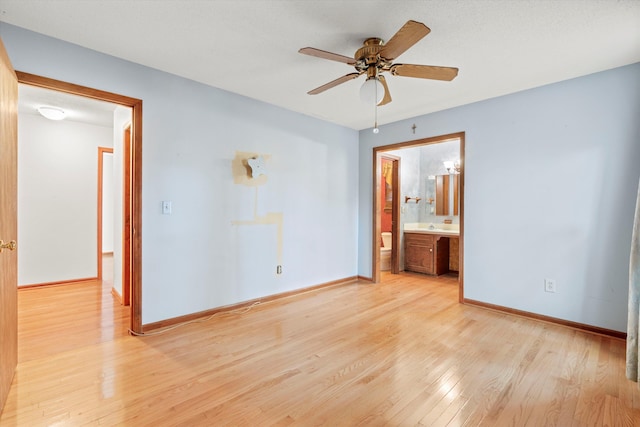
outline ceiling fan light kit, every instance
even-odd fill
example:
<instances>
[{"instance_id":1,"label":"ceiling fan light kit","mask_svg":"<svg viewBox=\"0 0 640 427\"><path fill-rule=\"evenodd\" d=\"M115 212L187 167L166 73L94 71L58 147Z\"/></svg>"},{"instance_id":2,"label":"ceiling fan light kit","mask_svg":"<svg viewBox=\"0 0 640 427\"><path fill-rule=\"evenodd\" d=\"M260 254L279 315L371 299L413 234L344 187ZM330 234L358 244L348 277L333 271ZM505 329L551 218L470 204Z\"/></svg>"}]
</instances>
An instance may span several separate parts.
<instances>
[{"instance_id":1,"label":"ceiling fan light kit","mask_svg":"<svg viewBox=\"0 0 640 427\"><path fill-rule=\"evenodd\" d=\"M360 97L362 101L368 105L378 104L382 101L385 94L384 88L382 84L378 78L368 78L363 84L360 89Z\"/></svg>"},{"instance_id":2,"label":"ceiling fan light kit","mask_svg":"<svg viewBox=\"0 0 640 427\"><path fill-rule=\"evenodd\" d=\"M379 38L375 37L366 39L363 44L355 53L353 58L310 47L306 47L299 50L300 53L320 58L344 63L354 67L356 72L347 74L307 92L311 95L315 95L358 77L366 72L367 78L360 90L360 98L369 104L373 103L377 106L387 105L392 100L388 86L382 73L388 72L393 76L449 81L453 80L458 74L458 68L425 65L407 64L394 64L393 60L399 56L428 34L430 30L425 24L410 19L392 37L386 44ZM374 134L377 129L377 116Z\"/></svg>"}]
</instances>

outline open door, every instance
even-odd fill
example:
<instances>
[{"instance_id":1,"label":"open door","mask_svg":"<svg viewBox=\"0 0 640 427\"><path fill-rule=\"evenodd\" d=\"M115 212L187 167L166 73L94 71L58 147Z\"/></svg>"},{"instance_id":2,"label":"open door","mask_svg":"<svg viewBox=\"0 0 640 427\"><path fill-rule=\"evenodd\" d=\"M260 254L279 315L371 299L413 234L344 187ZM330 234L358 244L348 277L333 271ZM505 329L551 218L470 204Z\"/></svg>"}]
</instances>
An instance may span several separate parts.
<instances>
[{"instance_id":1,"label":"open door","mask_svg":"<svg viewBox=\"0 0 640 427\"><path fill-rule=\"evenodd\" d=\"M17 257L15 248L17 237L17 116L18 84L16 75L12 67L2 41L0 39L0 240L0 375L0 411L2 410L9 392L17 363Z\"/></svg>"}]
</instances>

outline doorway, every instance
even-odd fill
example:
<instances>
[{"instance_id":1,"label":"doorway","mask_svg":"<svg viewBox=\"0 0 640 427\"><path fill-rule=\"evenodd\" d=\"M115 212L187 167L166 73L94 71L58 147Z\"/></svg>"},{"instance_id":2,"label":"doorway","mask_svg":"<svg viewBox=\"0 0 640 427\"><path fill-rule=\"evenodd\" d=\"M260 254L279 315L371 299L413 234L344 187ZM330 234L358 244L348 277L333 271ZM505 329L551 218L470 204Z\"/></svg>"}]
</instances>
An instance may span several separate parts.
<instances>
[{"instance_id":1,"label":"doorway","mask_svg":"<svg viewBox=\"0 0 640 427\"><path fill-rule=\"evenodd\" d=\"M459 147L459 154L458 163L455 171L445 172L455 174L455 180L459 186L456 196L451 198L456 204L451 208L458 214L459 228L458 253L457 259L459 292L458 300L462 303L464 296L464 264L463 259L464 249L464 154L465 132L451 134L417 140L409 141L373 148L373 222L372 251L372 279L373 283L379 283L381 279L380 260L381 210L383 193L381 189L383 176L381 162L382 158L391 155L399 156L396 150L409 149L417 149L437 144L452 143ZM425 191L423 186L419 187L417 185L411 190L415 193L400 195L403 187L401 185L393 194L398 195L396 202L398 206L398 214L395 226L394 246L398 247L398 253L401 255L403 212L410 208L420 209L426 213L435 215L435 210L432 212L428 210L431 206L426 203L432 203L426 195L421 193ZM402 265L402 256L398 256L400 261L399 270L403 270ZM397 174L398 178L404 175L404 171ZM406 168L408 163L403 161L403 168Z\"/></svg>"},{"instance_id":2,"label":"doorway","mask_svg":"<svg viewBox=\"0 0 640 427\"><path fill-rule=\"evenodd\" d=\"M141 285L141 205L142 183L141 159L142 149L142 100L111 93L18 71L16 73L19 83L116 104L130 108L131 114L129 158L130 172L123 186L125 186L130 196L129 225L126 230L127 235L123 235L123 241L127 241L130 246L129 256L126 267L130 273L130 328L132 332L142 333L141 305L142 290Z\"/></svg>"}]
</instances>

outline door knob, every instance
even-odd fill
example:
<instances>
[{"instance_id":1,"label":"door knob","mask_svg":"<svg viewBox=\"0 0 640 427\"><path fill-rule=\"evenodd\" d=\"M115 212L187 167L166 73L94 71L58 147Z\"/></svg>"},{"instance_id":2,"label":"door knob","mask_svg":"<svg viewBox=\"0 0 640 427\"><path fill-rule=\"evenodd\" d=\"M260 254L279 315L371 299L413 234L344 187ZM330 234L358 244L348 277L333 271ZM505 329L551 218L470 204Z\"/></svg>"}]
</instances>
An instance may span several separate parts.
<instances>
[{"instance_id":1,"label":"door knob","mask_svg":"<svg viewBox=\"0 0 640 427\"><path fill-rule=\"evenodd\" d=\"M16 249L16 241L14 240L11 241L6 243L2 240L0 240L0 253L1 253L3 249L8 249L12 251Z\"/></svg>"}]
</instances>

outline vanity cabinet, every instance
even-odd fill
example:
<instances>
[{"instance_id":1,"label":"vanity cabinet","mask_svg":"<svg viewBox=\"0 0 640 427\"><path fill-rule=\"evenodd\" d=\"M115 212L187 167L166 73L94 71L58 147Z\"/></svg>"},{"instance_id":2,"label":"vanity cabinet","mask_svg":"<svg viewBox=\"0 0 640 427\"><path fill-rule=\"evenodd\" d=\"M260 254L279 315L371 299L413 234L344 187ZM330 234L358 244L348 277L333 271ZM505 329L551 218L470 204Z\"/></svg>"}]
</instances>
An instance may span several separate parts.
<instances>
[{"instance_id":1,"label":"vanity cabinet","mask_svg":"<svg viewBox=\"0 0 640 427\"><path fill-rule=\"evenodd\" d=\"M449 238L434 234L412 233L404 232L405 248L405 270L432 275L438 275L443 274L449 271Z\"/></svg>"}]
</instances>

